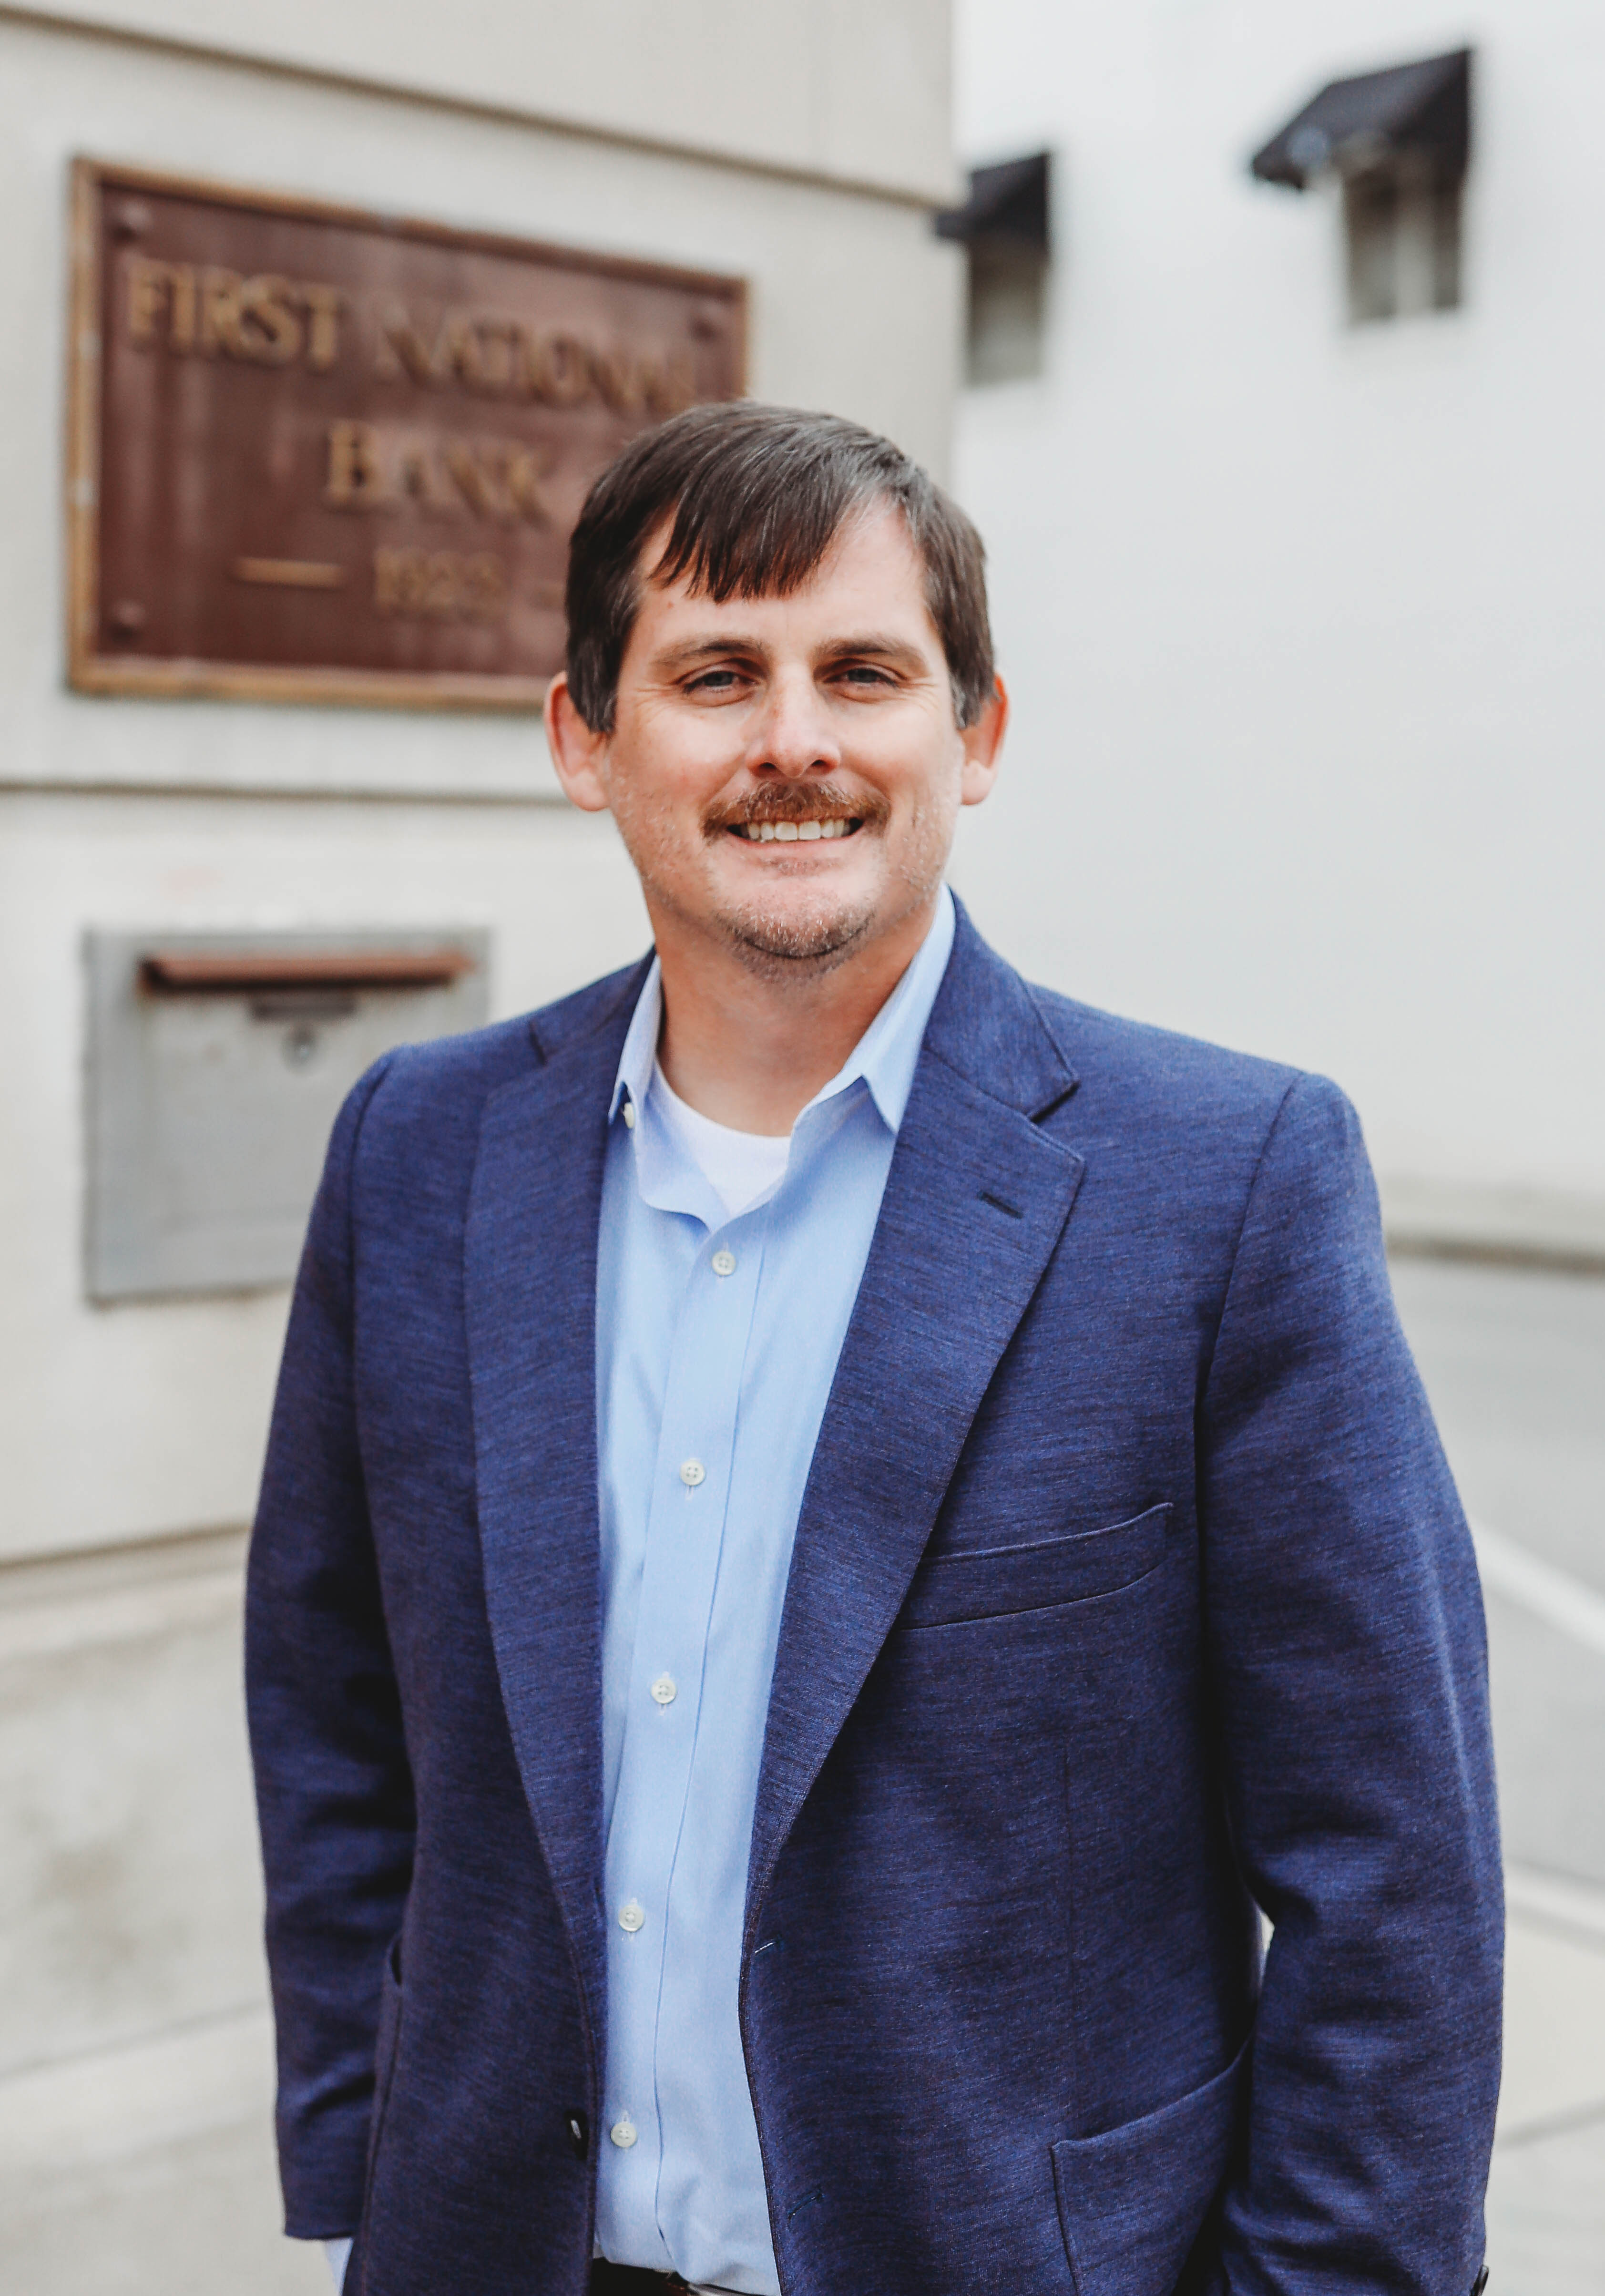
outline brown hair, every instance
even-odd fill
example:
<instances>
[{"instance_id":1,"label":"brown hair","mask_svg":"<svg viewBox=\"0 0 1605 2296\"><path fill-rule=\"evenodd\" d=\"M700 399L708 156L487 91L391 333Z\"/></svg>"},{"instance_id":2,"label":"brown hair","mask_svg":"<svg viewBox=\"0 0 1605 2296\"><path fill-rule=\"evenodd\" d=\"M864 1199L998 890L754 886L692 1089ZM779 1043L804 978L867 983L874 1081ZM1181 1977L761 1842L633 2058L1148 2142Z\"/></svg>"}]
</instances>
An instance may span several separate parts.
<instances>
[{"instance_id":1,"label":"brown hair","mask_svg":"<svg viewBox=\"0 0 1605 2296\"><path fill-rule=\"evenodd\" d=\"M619 670L640 605L640 553L653 531L672 516L672 529L652 578L666 582L689 576L693 587L714 600L790 594L808 581L850 515L880 499L897 508L925 569L926 599L948 663L958 723L973 724L993 693L995 674L981 541L973 525L920 467L884 438L841 418L739 401L694 407L635 439L594 481L572 536L567 580L568 673L574 705L593 731L612 730Z\"/></svg>"}]
</instances>

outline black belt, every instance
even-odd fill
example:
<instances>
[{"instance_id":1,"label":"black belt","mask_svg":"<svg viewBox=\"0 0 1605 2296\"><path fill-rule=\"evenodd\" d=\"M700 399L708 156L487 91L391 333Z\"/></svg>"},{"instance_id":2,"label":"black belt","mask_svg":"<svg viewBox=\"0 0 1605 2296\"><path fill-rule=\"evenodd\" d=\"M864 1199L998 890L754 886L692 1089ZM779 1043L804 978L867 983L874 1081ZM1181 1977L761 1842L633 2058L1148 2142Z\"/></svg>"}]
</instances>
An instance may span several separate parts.
<instances>
[{"instance_id":1,"label":"black belt","mask_svg":"<svg viewBox=\"0 0 1605 2296\"><path fill-rule=\"evenodd\" d=\"M602 2259L593 2261L589 2287L591 2296L662 2296L662 2291L687 2291L690 2285L676 2273L663 2275L646 2269L618 2266Z\"/></svg>"}]
</instances>

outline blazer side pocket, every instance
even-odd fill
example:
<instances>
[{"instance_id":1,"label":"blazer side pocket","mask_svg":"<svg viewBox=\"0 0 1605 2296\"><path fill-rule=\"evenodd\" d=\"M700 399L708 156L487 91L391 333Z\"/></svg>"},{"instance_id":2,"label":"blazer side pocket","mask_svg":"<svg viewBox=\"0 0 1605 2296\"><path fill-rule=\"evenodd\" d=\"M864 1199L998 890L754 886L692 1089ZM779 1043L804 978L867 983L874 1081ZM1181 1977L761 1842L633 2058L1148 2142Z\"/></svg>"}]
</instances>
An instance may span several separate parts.
<instances>
[{"instance_id":1,"label":"blazer side pocket","mask_svg":"<svg viewBox=\"0 0 1605 2296\"><path fill-rule=\"evenodd\" d=\"M1060 2140L1051 2147L1060 2223L1078 2296L1170 2296L1230 2165L1245 2103L1249 2045L1246 2041L1232 2062L1211 2080L1154 2112L1091 2138Z\"/></svg>"},{"instance_id":2,"label":"blazer side pocket","mask_svg":"<svg viewBox=\"0 0 1605 2296\"><path fill-rule=\"evenodd\" d=\"M1046 1608L1116 1592L1150 1573L1163 1559L1172 1506L1165 1502L1132 1519L1094 1532L1075 1534L1029 1545L938 1556L924 1562L916 1575L897 1623L917 1628L949 1625Z\"/></svg>"}]
</instances>

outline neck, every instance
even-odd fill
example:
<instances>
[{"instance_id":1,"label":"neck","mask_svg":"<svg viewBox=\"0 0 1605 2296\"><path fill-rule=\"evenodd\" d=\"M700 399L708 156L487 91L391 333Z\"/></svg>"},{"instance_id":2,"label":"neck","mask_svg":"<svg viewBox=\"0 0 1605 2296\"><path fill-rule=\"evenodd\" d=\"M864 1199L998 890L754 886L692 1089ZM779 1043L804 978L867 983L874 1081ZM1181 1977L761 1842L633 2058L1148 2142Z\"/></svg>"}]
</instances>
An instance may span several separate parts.
<instances>
[{"instance_id":1,"label":"neck","mask_svg":"<svg viewBox=\"0 0 1605 2296\"><path fill-rule=\"evenodd\" d=\"M665 1020L658 1056L671 1088L687 1104L712 1120L741 1131L774 1136L789 1135L803 1108L842 1067L917 954L934 920L937 894L828 971L798 969L795 979L753 971L729 947L649 900L661 973Z\"/></svg>"}]
</instances>

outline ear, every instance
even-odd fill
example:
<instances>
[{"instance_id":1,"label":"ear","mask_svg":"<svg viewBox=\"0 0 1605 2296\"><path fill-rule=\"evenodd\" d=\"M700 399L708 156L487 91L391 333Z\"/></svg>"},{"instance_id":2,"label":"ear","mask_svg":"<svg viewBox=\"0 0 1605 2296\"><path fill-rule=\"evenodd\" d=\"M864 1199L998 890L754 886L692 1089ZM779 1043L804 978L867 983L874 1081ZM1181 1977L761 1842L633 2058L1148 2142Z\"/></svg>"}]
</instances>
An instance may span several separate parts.
<instances>
[{"instance_id":1,"label":"ear","mask_svg":"<svg viewBox=\"0 0 1605 2296\"><path fill-rule=\"evenodd\" d=\"M1008 693L1001 676L995 679L993 693L974 724L960 730L963 750L960 799L963 805L978 805L990 793L998 772L1010 710Z\"/></svg>"},{"instance_id":2,"label":"ear","mask_svg":"<svg viewBox=\"0 0 1605 2296\"><path fill-rule=\"evenodd\" d=\"M605 781L605 762L611 738L607 734L594 731L585 723L572 698L566 673L559 673L549 686L545 705L545 729L553 765L564 792L577 808L592 813L608 810L610 801Z\"/></svg>"}]
</instances>

